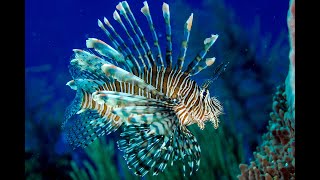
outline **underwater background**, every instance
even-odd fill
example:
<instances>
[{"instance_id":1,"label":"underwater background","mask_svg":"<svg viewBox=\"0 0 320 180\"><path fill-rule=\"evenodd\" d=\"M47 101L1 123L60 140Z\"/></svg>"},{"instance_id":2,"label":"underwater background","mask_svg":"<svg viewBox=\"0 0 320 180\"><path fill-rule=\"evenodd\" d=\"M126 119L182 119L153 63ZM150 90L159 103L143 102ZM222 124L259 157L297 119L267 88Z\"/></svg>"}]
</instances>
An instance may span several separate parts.
<instances>
[{"instance_id":1,"label":"underwater background","mask_svg":"<svg viewBox=\"0 0 320 180\"><path fill-rule=\"evenodd\" d=\"M294 118L284 115L288 110L286 87L285 82L288 74L290 45L287 17L290 1L260 0L170 0L166 1L150 0L148 2L162 49L165 49L165 26L162 14L162 3L167 2L170 7L173 48L173 61L177 58L182 37L184 23L192 12L194 16L186 60L187 64L196 54L204 39L212 34L219 34L218 39L208 53L207 57L216 57L216 64L192 78L200 85L210 74L215 65L221 62L229 62L228 68L211 87L210 93L221 101L225 112L221 117L220 127L216 130L210 124L202 131L195 125L189 127L197 139L201 148L201 162L199 171L190 177L183 177L181 164L175 163L157 176L147 174L143 179L244 179L250 176L255 178L273 176L294 178ZM25 141L25 179L139 179L127 167L120 151L116 148L117 132L101 138L85 149L72 150L67 144L65 135L61 130L64 112L76 94L65 84L72 79L67 68L73 54L72 49L84 49L86 39L90 37L108 39L97 25L97 20L106 17L113 20L112 15L119 0L93 0L89 1L59 0L52 1L26 0L25 5ZM127 0L149 42L151 38L146 20L140 10L143 5L143 0ZM285 162L279 161L282 154ZM272 165L274 159L277 165ZM279 148L285 152L281 154Z\"/></svg>"}]
</instances>

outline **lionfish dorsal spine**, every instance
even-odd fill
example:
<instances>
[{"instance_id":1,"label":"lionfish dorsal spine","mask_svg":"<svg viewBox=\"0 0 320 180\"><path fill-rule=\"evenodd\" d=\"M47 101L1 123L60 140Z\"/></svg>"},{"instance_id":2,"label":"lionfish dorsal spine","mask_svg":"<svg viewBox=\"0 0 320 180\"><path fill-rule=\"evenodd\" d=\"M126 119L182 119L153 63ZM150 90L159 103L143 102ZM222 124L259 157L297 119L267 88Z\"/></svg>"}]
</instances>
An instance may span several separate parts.
<instances>
[{"instance_id":1,"label":"lionfish dorsal spine","mask_svg":"<svg viewBox=\"0 0 320 180\"><path fill-rule=\"evenodd\" d=\"M134 15L131 10L129 5L126 1L122 1L124 2L121 2L123 6L127 13L134 23L135 27L136 27L142 42L146 48L147 52L147 55L150 60L152 64L153 67L154 65L155 67L156 63L151 50L149 45L143 33L143 32L138 24L137 20L136 20Z\"/></svg>"},{"instance_id":2,"label":"lionfish dorsal spine","mask_svg":"<svg viewBox=\"0 0 320 180\"><path fill-rule=\"evenodd\" d=\"M205 63L201 65L199 65L192 70L189 75L189 76L193 76L197 74L203 70L205 70L205 69L213 64L214 64L216 58L214 57L210 58L206 58Z\"/></svg>"},{"instance_id":3,"label":"lionfish dorsal spine","mask_svg":"<svg viewBox=\"0 0 320 180\"><path fill-rule=\"evenodd\" d=\"M116 47L117 50L122 54L123 54L124 57L127 57L128 56L126 52L122 49L120 45L117 41L118 40L114 39L110 33L105 27L102 22L98 19L98 25L105 33L110 40L114 47ZM128 70L131 72L133 72L135 67L134 68L133 63L130 58L125 58L126 62L127 63L123 63L127 66L128 66Z\"/></svg>"},{"instance_id":4,"label":"lionfish dorsal spine","mask_svg":"<svg viewBox=\"0 0 320 180\"><path fill-rule=\"evenodd\" d=\"M118 12L115 10L113 14L114 19L119 23L126 33L133 46L134 49L138 56L138 58L142 64L144 69L148 68L147 67L143 59L143 56L142 56L140 51L137 46L135 41L131 35L130 34L126 26L122 21L120 16ZM124 16L124 13L123 14Z\"/></svg>"},{"instance_id":5,"label":"lionfish dorsal spine","mask_svg":"<svg viewBox=\"0 0 320 180\"><path fill-rule=\"evenodd\" d=\"M167 3L163 3L162 9L166 27L166 58L167 68L171 68L172 66L172 46L171 31L170 18L170 14L169 5Z\"/></svg>"},{"instance_id":6,"label":"lionfish dorsal spine","mask_svg":"<svg viewBox=\"0 0 320 180\"><path fill-rule=\"evenodd\" d=\"M134 70L134 74L137 75L138 75L142 72L140 68L139 64L137 60L133 55L132 51L130 49L121 37L116 31L113 27L109 21L105 16L104 18L104 22L107 26L107 27L111 29L112 33L114 34L126 51L127 55L127 59L128 58L132 61L134 62L134 66L135 66Z\"/></svg>"},{"instance_id":7,"label":"lionfish dorsal spine","mask_svg":"<svg viewBox=\"0 0 320 180\"><path fill-rule=\"evenodd\" d=\"M191 61L187 67L186 71L184 72L187 74L189 74L192 70L196 68L199 63L205 56L210 48L214 43L218 37L218 35L211 35L211 37L207 38L204 40L204 44L203 49L199 52L198 52L196 57Z\"/></svg>"},{"instance_id":8,"label":"lionfish dorsal spine","mask_svg":"<svg viewBox=\"0 0 320 180\"><path fill-rule=\"evenodd\" d=\"M107 57L115 61L124 63L125 61L123 55L109 45L102 41L98 39L94 38L88 38L88 40L86 40L86 44L87 48L92 48L101 55L105 57Z\"/></svg>"},{"instance_id":9,"label":"lionfish dorsal spine","mask_svg":"<svg viewBox=\"0 0 320 180\"><path fill-rule=\"evenodd\" d=\"M154 45L157 49L157 61L159 61L162 67L163 65L164 67L164 63L162 58L161 49L159 43L157 34L153 23L151 14L150 13L149 7L147 1L143 1L144 5L141 9L141 11L145 16L147 19L151 33L152 33L152 37L154 42Z\"/></svg>"},{"instance_id":10,"label":"lionfish dorsal spine","mask_svg":"<svg viewBox=\"0 0 320 180\"><path fill-rule=\"evenodd\" d=\"M181 46L179 55L177 63L177 66L178 70L181 70L183 67L187 50L188 43L191 29L192 25L193 17L193 13L191 13L190 17L189 17L184 26L184 35L183 39L181 43Z\"/></svg>"},{"instance_id":11,"label":"lionfish dorsal spine","mask_svg":"<svg viewBox=\"0 0 320 180\"><path fill-rule=\"evenodd\" d=\"M145 69L149 69L152 68L150 60L146 50L143 44L141 39L135 29L135 28L132 23L127 14L126 10L123 6L121 2L119 2L119 4L115 7L120 11L120 15L122 15L125 19L126 21L129 25L137 41L138 45L142 51L143 57L145 58L146 62L145 64L142 59L142 62L144 66ZM146 63L148 66L145 66ZM152 58L151 61L153 61ZM139 55L141 56L140 53Z\"/></svg>"}]
</instances>

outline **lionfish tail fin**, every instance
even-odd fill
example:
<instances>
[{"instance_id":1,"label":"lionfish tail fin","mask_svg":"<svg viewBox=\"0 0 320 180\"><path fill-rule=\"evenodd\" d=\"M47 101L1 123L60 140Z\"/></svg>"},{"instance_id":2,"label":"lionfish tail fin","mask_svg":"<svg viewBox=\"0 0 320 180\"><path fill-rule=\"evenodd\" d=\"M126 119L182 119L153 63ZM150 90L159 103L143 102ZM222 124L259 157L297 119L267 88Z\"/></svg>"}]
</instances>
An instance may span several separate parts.
<instances>
[{"instance_id":1,"label":"lionfish tail fin","mask_svg":"<svg viewBox=\"0 0 320 180\"><path fill-rule=\"evenodd\" d=\"M81 89L76 89L78 88L77 87L74 82L75 81L70 81L66 84L69 85L71 87L76 88L75 90L77 91L75 97L71 103L66 109L65 113L64 114L64 120L61 127L62 127L63 130L66 126L66 123L67 125L69 119L78 112L81 108L81 106L83 98L83 93Z\"/></svg>"},{"instance_id":2,"label":"lionfish tail fin","mask_svg":"<svg viewBox=\"0 0 320 180\"><path fill-rule=\"evenodd\" d=\"M72 118L66 125L64 129L67 135L67 139L68 143L72 146L73 149L80 147L84 148L86 147L94 141L97 137L110 134L112 132L116 131L121 125L121 123L115 123L114 119L105 117L101 117L101 115L95 110L91 110L87 109L87 110L79 112L80 114L76 117Z\"/></svg>"},{"instance_id":3,"label":"lionfish tail fin","mask_svg":"<svg viewBox=\"0 0 320 180\"><path fill-rule=\"evenodd\" d=\"M159 171L163 172L167 165L170 159L173 152L173 135L178 123L177 121L173 121L174 117L163 117L149 124L145 123L140 125L130 125L125 127L123 133L121 133L121 139L117 142L119 149L124 152L124 157L127 162L128 168L133 170L136 175L143 176L150 171L155 175L158 175Z\"/></svg>"}]
</instances>

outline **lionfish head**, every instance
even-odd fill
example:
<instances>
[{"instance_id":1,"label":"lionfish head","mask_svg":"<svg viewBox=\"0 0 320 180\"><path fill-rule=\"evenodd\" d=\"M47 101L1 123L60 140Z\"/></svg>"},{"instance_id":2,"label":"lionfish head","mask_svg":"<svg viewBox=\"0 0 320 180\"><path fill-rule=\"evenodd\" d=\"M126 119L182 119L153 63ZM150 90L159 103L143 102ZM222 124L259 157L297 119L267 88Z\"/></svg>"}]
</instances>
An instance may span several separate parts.
<instances>
[{"instance_id":1,"label":"lionfish head","mask_svg":"<svg viewBox=\"0 0 320 180\"><path fill-rule=\"evenodd\" d=\"M203 84L199 95L202 101L203 107L204 111L205 109L204 115L204 119L202 120L203 122L208 120L212 122L214 126L214 127L216 130L219 126L219 115L222 114L223 110L223 108L219 100L214 97L210 97L209 87L212 82L213 81L207 80ZM200 128L203 128L201 125Z\"/></svg>"}]
</instances>

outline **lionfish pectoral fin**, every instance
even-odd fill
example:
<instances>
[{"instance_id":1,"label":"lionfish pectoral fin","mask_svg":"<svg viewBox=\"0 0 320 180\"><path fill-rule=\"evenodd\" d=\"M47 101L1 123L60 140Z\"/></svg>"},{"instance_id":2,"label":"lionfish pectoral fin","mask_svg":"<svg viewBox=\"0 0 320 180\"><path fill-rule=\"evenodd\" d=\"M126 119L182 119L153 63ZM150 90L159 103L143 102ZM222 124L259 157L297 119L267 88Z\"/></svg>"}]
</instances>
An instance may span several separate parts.
<instances>
[{"instance_id":1,"label":"lionfish pectoral fin","mask_svg":"<svg viewBox=\"0 0 320 180\"><path fill-rule=\"evenodd\" d=\"M74 49L75 57L75 58L70 61L70 65L68 66L69 70L70 73L73 79L88 79L97 80L103 82L107 82L112 81L114 80L107 77L106 77L104 73L102 72L101 67L103 64L107 64L110 63L101 58L95 55L83 50L78 49Z\"/></svg>"},{"instance_id":2,"label":"lionfish pectoral fin","mask_svg":"<svg viewBox=\"0 0 320 180\"><path fill-rule=\"evenodd\" d=\"M144 97L144 96L133 95L128 93L117 92L113 91L97 91L92 94L92 99L98 103L105 103L111 106L153 106L168 107L172 107L173 105L174 104L170 104L170 102L153 99Z\"/></svg>"},{"instance_id":3,"label":"lionfish pectoral fin","mask_svg":"<svg viewBox=\"0 0 320 180\"><path fill-rule=\"evenodd\" d=\"M101 116L96 110L91 110L87 109L87 110L83 112L76 117L73 118L66 124L64 129L67 135L67 139L69 143L73 148L74 149L81 146L83 148L84 148L94 141L97 137L107 134L107 135L117 130L121 124L119 124L113 123L113 119L102 117Z\"/></svg>"},{"instance_id":4,"label":"lionfish pectoral fin","mask_svg":"<svg viewBox=\"0 0 320 180\"><path fill-rule=\"evenodd\" d=\"M183 164L183 172L184 176L187 172L190 176L194 173L193 172L197 171L200 165L200 158L201 150L199 145L195 137L194 136L187 128L183 127L184 128L179 128L175 135L174 147L175 149L174 153L175 157L174 160L181 159Z\"/></svg>"},{"instance_id":5,"label":"lionfish pectoral fin","mask_svg":"<svg viewBox=\"0 0 320 180\"><path fill-rule=\"evenodd\" d=\"M91 94L92 93L96 91L104 82L98 81L99 80L85 79L75 79L70 81L65 85L67 85L72 89L76 90L78 89L82 89L87 92Z\"/></svg>"},{"instance_id":6,"label":"lionfish pectoral fin","mask_svg":"<svg viewBox=\"0 0 320 180\"><path fill-rule=\"evenodd\" d=\"M128 168L133 170L136 175L143 176L152 170L153 175L157 175L160 171L164 171L170 158L173 151L173 135L177 125L176 119L173 114L168 113L171 114L149 124L146 123L138 125L134 124L126 126L121 134L121 139L117 142L119 149L124 152L124 157L128 164Z\"/></svg>"},{"instance_id":7,"label":"lionfish pectoral fin","mask_svg":"<svg viewBox=\"0 0 320 180\"><path fill-rule=\"evenodd\" d=\"M146 123L149 124L153 122L161 120L161 118L166 117L164 116L169 115L168 111L170 111L170 108L166 107L152 106L129 106L125 107L117 108L113 109L113 113L121 117L126 123L127 124L142 124Z\"/></svg>"}]
</instances>

